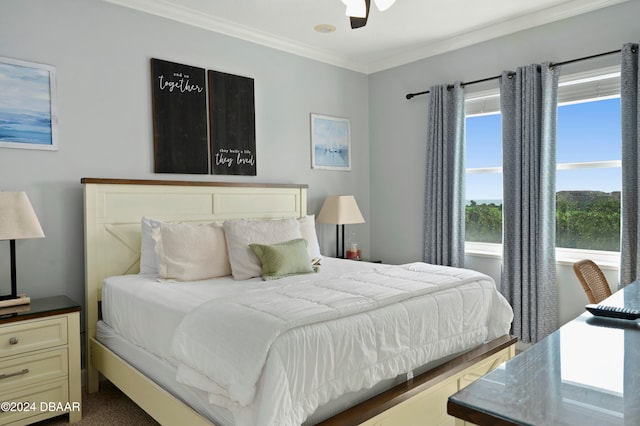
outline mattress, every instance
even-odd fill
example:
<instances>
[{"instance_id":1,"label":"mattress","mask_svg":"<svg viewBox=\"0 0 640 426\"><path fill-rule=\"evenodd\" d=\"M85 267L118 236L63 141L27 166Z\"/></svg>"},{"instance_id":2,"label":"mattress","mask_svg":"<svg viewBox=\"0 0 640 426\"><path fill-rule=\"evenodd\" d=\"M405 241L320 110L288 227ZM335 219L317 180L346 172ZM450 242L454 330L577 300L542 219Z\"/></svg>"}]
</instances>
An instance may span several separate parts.
<instances>
[{"instance_id":1,"label":"mattress","mask_svg":"<svg viewBox=\"0 0 640 426\"><path fill-rule=\"evenodd\" d=\"M356 350L354 354L344 354L357 363L359 350L387 353L400 341L394 334L405 334L403 330L398 331L399 322L388 312L395 311L405 318L404 327L412 328L418 323L420 333L437 335L438 347L427 350L412 348L408 356L390 358L391 364L376 361L372 367L377 373L355 383L337 383L319 397L305 402L303 407L295 407L296 416L284 420L281 415L295 410L291 407L279 408L279 413L271 407L274 393L262 383L272 381L273 377L290 376L290 372L269 371L273 368L265 364L266 378L259 383L255 406L237 408L232 404L211 404L212 394L208 387L183 379L178 384L175 374L185 365L177 360L172 343L177 331L204 306L238 300L273 289L279 292L279 287L293 280L263 281L259 279L236 281L229 277L185 283L177 283L159 279L154 275L133 275L107 278L103 285L102 306L104 323L100 328L99 339L121 356L207 417L222 425L243 424L298 424L315 412L307 421L312 423L339 411L367 397L363 390L380 381L379 387L393 385L393 378L424 364L444 362L443 356L449 358L508 331L511 319L510 309L489 278L478 273L479 282L471 281L460 288L432 290L436 293L428 296L429 315L427 319L411 319L407 322L408 317L420 315L420 308L411 300L403 306L392 304L391 308L377 312L361 312L349 319L354 324L363 323L360 316L365 315L366 323L378 321L379 327L392 331L378 343L375 337L365 344L347 342L341 335L335 338ZM325 258L319 273L314 275L313 281L341 283L344 277L377 273L384 275L393 266ZM309 327L311 337L319 329L332 328L321 323L296 328L296 332L285 334L284 344L277 348L287 347L295 352L297 346L313 348L304 332ZM313 359L313 350L304 354L303 363L316 366L321 359ZM299 345L290 340L292 335L301 334L303 339ZM452 341L439 337L450 332L458 336ZM467 274L464 270L453 270L446 273ZM347 401L335 400L338 395L344 395ZM477 320L483 325L479 328L473 322ZM438 329L435 334L427 328ZM105 330L109 332L110 338L106 338ZM150 363L145 357L156 360Z\"/></svg>"},{"instance_id":2,"label":"mattress","mask_svg":"<svg viewBox=\"0 0 640 426\"><path fill-rule=\"evenodd\" d=\"M171 363L132 343L116 332L103 321L98 321L96 339L164 389L218 426L233 426L234 422L232 413L225 408L209 403L207 393L196 388L179 383L176 379L177 368ZM406 381L407 377L402 375L395 378L382 381L371 388L345 394L320 407L304 422L304 426L314 425ZM416 376L450 360L460 354L455 354L427 364L413 371L411 376Z\"/></svg>"},{"instance_id":3,"label":"mattress","mask_svg":"<svg viewBox=\"0 0 640 426\"><path fill-rule=\"evenodd\" d=\"M233 417L232 413L221 407L208 403L207 394L198 389L176 382L176 367L166 360L132 343L110 327L103 321L97 322L96 339L143 374L159 385L164 389L199 413L213 422L218 426L228 426L233 425Z\"/></svg>"}]
</instances>

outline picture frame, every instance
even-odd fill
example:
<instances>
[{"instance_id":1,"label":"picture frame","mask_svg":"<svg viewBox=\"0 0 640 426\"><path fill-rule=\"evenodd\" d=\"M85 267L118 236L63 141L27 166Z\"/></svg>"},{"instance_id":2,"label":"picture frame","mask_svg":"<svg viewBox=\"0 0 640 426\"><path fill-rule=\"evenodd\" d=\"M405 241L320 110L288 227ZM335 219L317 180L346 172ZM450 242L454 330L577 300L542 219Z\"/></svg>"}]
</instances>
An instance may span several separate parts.
<instances>
[{"instance_id":1,"label":"picture frame","mask_svg":"<svg viewBox=\"0 0 640 426\"><path fill-rule=\"evenodd\" d=\"M350 123L350 119L320 114L313 113L310 115L311 123L311 169L318 169L346 171L351 171L351 146Z\"/></svg>"},{"instance_id":2,"label":"picture frame","mask_svg":"<svg viewBox=\"0 0 640 426\"><path fill-rule=\"evenodd\" d=\"M13 148L58 151L58 122L56 89L55 68L49 65L41 64L0 56L0 148Z\"/></svg>"}]
</instances>

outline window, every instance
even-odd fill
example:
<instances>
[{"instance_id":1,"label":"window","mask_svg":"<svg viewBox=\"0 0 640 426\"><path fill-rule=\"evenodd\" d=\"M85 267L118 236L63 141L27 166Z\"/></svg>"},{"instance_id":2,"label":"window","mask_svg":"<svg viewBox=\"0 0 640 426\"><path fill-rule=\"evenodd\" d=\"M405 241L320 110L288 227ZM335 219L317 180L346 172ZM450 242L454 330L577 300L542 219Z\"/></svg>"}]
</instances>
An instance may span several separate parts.
<instances>
[{"instance_id":1,"label":"window","mask_svg":"<svg viewBox=\"0 0 640 426\"><path fill-rule=\"evenodd\" d=\"M468 116L466 120L466 155L467 167L466 194L465 241L492 243L502 243L502 168L501 115L496 113L486 115Z\"/></svg>"},{"instance_id":2,"label":"window","mask_svg":"<svg viewBox=\"0 0 640 426\"><path fill-rule=\"evenodd\" d=\"M557 147L556 208L556 247L592 250L620 251L621 156L620 98L613 99L597 100L562 105L558 107Z\"/></svg>"},{"instance_id":3,"label":"window","mask_svg":"<svg viewBox=\"0 0 640 426\"><path fill-rule=\"evenodd\" d=\"M558 93L556 228L557 246L569 249L619 251L621 172L619 74L616 69L607 69L561 78ZM502 241L502 159L499 94L498 89L469 96L467 100L466 137L467 141L466 230L467 251L475 252L500 251L490 247Z\"/></svg>"}]
</instances>

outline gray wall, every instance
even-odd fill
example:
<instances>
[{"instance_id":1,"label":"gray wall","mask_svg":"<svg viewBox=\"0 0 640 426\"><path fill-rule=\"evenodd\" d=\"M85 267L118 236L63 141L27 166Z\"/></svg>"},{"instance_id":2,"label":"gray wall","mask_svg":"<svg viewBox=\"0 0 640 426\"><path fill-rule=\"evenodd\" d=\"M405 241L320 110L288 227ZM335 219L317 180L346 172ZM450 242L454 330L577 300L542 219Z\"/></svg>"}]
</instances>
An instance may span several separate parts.
<instances>
[{"instance_id":1,"label":"gray wall","mask_svg":"<svg viewBox=\"0 0 640 426\"><path fill-rule=\"evenodd\" d=\"M471 81L498 75L504 70L513 69L518 66L546 61L558 62L622 48L624 42L637 42L640 38L636 17L640 15L640 2L633 0L620 5L518 33L371 75L369 82L371 137L371 186L372 190L371 211L371 249L374 255L390 263L398 263L421 260L423 244L423 194L428 95L406 100L405 94L428 89L431 85L462 81ZM560 315L562 323L582 312L586 299L568 264L560 265L558 273ZM486 272L499 279L500 259L468 256L466 265ZM564 67L561 72L570 73L619 63L619 54L602 60L595 60ZM497 81L467 87L466 91L475 91L497 86ZM617 283L615 272L608 272Z\"/></svg>"},{"instance_id":2,"label":"gray wall","mask_svg":"<svg viewBox=\"0 0 640 426\"><path fill-rule=\"evenodd\" d=\"M60 151L53 152L7 149L0 150L0 190L27 190L46 235L46 239L18 241L18 289L35 298L64 293L80 302L84 300L82 177L102 177L290 183L309 183L309 212L316 213L327 194L354 194L368 223L348 227L347 234L355 231L365 256L395 263L422 260L422 222L427 96L406 101L404 94L455 80L469 81L498 74L504 69L541 61L559 61L619 48L623 42L640 40L634 17L640 13L640 3L636 0L593 13L480 44L368 76L102 2L98 0L3 0L0 4L0 55L55 66L57 75ZM149 59L153 57L255 78L258 177L227 177L154 174L151 126ZM352 132L353 170L349 172L310 170L309 114L313 112L351 118ZM561 316L570 317L583 303L577 283L562 283L571 287L561 294ZM324 254L333 255L335 229L329 225L318 225L319 237ZM0 294L8 290L8 244L0 241ZM468 263L495 276L500 261L477 257ZM596 61L570 68L576 70L603 65L607 61Z\"/></svg>"},{"instance_id":3,"label":"gray wall","mask_svg":"<svg viewBox=\"0 0 640 426\"><path fill-rule=\"evenodd\" d=\"M369 216L369 149L368 76L361 74L95 0L3 0L0 4L0 56L53 65L57 73L60 149L56 152L9 149L0 149L0 191L27 191L46 235L46 239L17 241L18 289L34 297L65 294L79 302L84 302L83 216L81 177L94 177L231 181L265 183L301 183L309 185L309 213L317 213L327 194L355 194L366 220ZM162 175L153 173L153 149L149 61L152 57L255 78L257 157L258 177ZM351 118L352 129L352 171L347 172L310 169L310 117L312 112ZM325 254L332 255L335 248L335 226L318 224L319 239ZM0 293L8 293L8 242L1 241L0 249ZM366 254L369 246L368 224L353 226Z\"/></svg>"}]
</instances>

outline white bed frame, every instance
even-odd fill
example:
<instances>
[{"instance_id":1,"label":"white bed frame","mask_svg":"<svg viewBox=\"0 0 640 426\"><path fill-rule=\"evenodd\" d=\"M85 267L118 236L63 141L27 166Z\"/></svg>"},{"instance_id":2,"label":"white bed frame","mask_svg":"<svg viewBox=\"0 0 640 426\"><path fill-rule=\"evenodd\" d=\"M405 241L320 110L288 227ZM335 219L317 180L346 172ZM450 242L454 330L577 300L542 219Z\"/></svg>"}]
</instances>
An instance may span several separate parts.
<instances>
[{"instance_id":1,"label":"white bed frame","mask_svg":"<svg viewBox=\"0 0 640 426\"><path fill-rule=\"evenodd\" d=\"M87 388L90 393L98 391L100 373L108 379L161 424L213 425L212 423L156 384L96 340L96 324L98 320L102 281L108 276L138 273L140 256L140 218L146 216L170 222L175 221L200 223L239 218L277 219L307 215L307 186L282 184L270 185L229 183L82 178L84 189L86 303L85 307L87 342ZM424 413L424 408L431 404L446 417L446 398L457 388L461 387L472 378L487 372L514 355L515 339L505 336L494 341L401 386L329 420L326 424L393 424L402 419L425 419L416 409ZM433 416L433 408L429 408L428 415ZM453 424L454 418L448 418L449 424ZM434 399L430 403L425 398Z\"/></svg>"}]
</instances>

